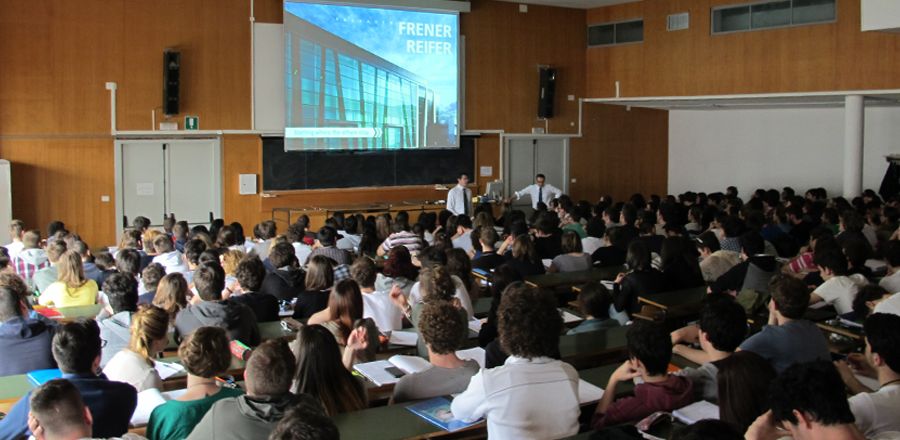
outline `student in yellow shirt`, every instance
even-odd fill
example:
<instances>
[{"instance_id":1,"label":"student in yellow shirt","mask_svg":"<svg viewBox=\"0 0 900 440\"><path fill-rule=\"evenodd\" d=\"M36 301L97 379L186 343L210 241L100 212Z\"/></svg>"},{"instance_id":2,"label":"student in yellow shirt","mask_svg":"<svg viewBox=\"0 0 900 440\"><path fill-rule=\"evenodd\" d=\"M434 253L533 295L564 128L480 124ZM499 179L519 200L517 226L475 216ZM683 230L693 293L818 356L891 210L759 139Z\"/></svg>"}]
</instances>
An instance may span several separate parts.
<instances>
[{"instance_id":1,"label":"student in yellow shirt","mask_svg":"<svg viewBox=\"0 0 900 440\"><path fill-rule=\"evenodd\" d=\"M49 285L38 299L39 304L45 306L61 307L82 306L95 304L98 293L98 287L95 281L85 278L81 258L77 252L71 250L64 253L57 263L58 269L58 276L57 281Z\"/></svg>"}]
</instances>

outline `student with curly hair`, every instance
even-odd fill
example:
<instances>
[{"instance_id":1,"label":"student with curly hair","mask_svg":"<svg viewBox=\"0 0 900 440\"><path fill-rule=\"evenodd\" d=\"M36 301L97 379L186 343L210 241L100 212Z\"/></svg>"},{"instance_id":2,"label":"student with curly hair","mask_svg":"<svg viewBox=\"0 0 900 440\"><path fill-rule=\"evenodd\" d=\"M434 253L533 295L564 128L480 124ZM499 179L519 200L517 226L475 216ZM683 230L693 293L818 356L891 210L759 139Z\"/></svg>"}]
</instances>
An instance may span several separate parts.
<instances>
[{"instance_id":1,"label":"student with curly hair","mask_svg":"<svg viewBox=\"0 0 900 440\"><path fill-rule=\"evenodd\" d=\"M455 354L468 334L467 323L457 307L446 301L438 301L424 305L418 323L420 335L425 341L432 367L424 371L402 377L395 387L391 402L397 403L459 393L466 389L471 379L479 370L479 364L472 360L462 360Z\"/></svg>"},{"instance_id":2,"label":"student with curly hair","mask_svg":"<svg viewBox=\"0 0 900 440\"><path fill-rule=\"evenodd\" d=\"M571 436L579 431L578 373L570 364L550 358L558 348L563 321L556 307L556 298L549 292L532 288L505 291L498 311L500 344L510 355L503 366L483 370L473 376L467 389L453 400L451 409L456 418L473 421L486 416L489 438L545 439Z\"/></svg>"}]
</instances>

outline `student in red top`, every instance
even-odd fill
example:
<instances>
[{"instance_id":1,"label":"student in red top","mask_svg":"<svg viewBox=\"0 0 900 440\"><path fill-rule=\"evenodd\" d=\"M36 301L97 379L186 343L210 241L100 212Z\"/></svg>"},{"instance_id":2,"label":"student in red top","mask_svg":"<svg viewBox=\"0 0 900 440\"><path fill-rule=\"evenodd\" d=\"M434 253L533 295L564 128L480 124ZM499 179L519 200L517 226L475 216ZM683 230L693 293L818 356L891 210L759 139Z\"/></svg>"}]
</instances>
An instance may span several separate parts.
<instances>
[{"instance_id":1,"label":"student in red top","mask_svg":"<svg viewBox=\"0 0 900 440\"><path fill-rule=\"evenodd\" d=\"M627 346L630 357L611 376L602 398L592 419L591 426L598 430L608 426L637 421L657 411L671 411L687 405L694 401L693 385L690 379L682 376L671 375L666 372L672 355L672 348L666 330L662 325L645 321L635 321L627 331ZM634 396L615 400L616 388L620 382L634 379L639 376L644 382L634 387Z\"/></svg>"}]
</instances>

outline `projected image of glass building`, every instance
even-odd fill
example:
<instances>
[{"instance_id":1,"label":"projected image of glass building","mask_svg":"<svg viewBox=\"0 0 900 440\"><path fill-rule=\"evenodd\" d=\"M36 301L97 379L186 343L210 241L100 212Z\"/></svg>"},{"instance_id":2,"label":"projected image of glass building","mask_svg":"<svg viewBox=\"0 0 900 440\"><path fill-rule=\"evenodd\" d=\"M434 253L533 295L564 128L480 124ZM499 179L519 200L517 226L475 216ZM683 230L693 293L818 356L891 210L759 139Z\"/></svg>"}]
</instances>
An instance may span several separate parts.
<instances>
[{"instance_id":1,"label":"projected image of glass building","mask_svg":"<svg viewBox=\"0 0 900 440\"><path fill-rule=\"evenodd\" d=\"M286 127L300 127L301 139L293 139L294 148L311 149L394 149L448 146L449 130L447 124L440 123L433 90L429 89L422 78L304 20L285 13L285 28L295 32L285 32L286 123ZM344 137L327 136L309 137L302 128L306 127L360 129Z\"/></svg>"}]
</instances>

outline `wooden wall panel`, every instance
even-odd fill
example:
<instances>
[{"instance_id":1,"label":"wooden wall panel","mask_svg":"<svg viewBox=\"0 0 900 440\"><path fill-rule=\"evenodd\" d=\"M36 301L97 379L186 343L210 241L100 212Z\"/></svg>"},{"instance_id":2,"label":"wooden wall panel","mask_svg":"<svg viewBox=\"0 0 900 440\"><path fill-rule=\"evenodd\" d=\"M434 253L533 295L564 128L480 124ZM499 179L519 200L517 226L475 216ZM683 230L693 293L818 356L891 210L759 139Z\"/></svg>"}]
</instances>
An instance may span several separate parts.
<instances>
[{"instance_id":1,"label":"wooden wall panel","mask_svg":"<svg viewBox=\"0 0 900 440\"><path fill-rule=\"evenodd\" d=\"M229 135L222 138L223 157L223 216L228 223L236 221L240 222L248 233L252 231L252 226L260 221L260 197L256 195L239 195L239 174L257 174L257 189L261 188L262 183L260 173L261 164L260 160L261 140L258 136L246 135Z\"/></svg>"},{"instance_id":2,"label":"wooden wall panel","mask_svg":"<svg viewBox=\"0 0 900 440\"><path fill-rule=\"evenodd\" d=\"M46 226L52 220L63 220L69 230L78 232L93 248L115 243L114 179L112 139L106 138L83 138L79 139L0 140L0 157L10 160L12 167L13 216L23 220L29 229L37 228L46 234ZM110 195L110 202L100 202L103 195Z\"/></svg>"},{"instance_id":3,"label":"wooden wall panel","mask_svg":"<svg viewBox=\"0 0 900 440\"><path fill-rule=\"evenodd\" d=\"M582 98L584 87L584 47L586 36L583 10L529 5L527 13L520 13L516 3L482 0L475 0L471 2L472 12L461 15L461 32L465 37L465 128L469 130L486 129L503 129L513 133L530 133L532 127L544 127L544 122L537 119L537 109L539 80L538 65L549 65L558 69L555 105L557 115L549 120L550 133L572 133L577 131L577 101L566 101L567 94Z\"/></svg>"},{"instance_id":4,"label":"wooden wall panel","mask_svg":"<svg viewBox=\"0 0 900 440\"><path fill-rule=\"evenodd\" d=\"M710 36L710 10L715 6L747 2L743 0L672 0L668 1L645 1L589 10L586 17L589 24L644 17L644 43L611 47L588 48L586 59L586 90L589 97L615 97L615 81L619 81L622 97L790 92L900 88L900 58L894 56L900 49L900 35L885 33L860 31L860 0L838 0L837 22L832 23ZM679 12L690 12L690 30L666 32L666 15Z\"/></svg>"},{"instance_id":5,"label":"wooden wall panel","mask_svg":"<svg viewBox=\"0 0 900 440\"><path fill-rule=\"evenodd\" d=\"M629 112L625 107L587 103L584 107L585 126L582 138L573 139L570 163L572 176L577 182L569 185L572 198L590 200L593 204L604 194L612 195L615 200L622 200L636 192L665 195L667 190L668 148L668 111L632 108Z\"/></svg>"}]
</instances>

